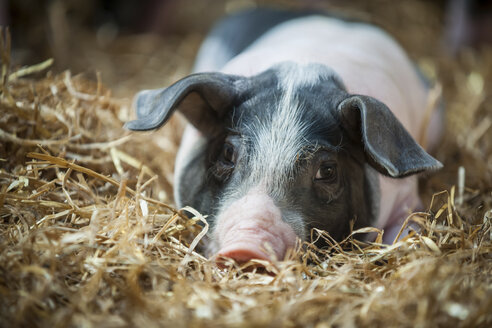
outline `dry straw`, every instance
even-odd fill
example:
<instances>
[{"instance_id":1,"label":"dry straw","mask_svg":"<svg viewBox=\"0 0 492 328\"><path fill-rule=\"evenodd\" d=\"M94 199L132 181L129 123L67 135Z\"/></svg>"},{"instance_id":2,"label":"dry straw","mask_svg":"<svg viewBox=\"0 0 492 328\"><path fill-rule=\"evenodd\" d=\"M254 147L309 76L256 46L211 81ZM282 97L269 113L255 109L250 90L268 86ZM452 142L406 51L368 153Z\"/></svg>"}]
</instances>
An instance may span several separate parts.
<instances>
[{"instance_id":1,"label":"dry straw","mask_svg":"<svg viewBox=\"0 0 492 328\"><path fill-rule=\"evenodd\" d=\"M282 262L266 263L260 273L253 262L240 267L232 263L222 269L193 250L207 229L206 217L190 209L195 217L187 219L170 206L172 160L177 146L171 140L164 149L152 134L128 134L122 127L122 121L129 117L128 103L112 98L99 79L94 82L67 72L57 75L45 72L52 61L10 72L9 34L1 34L2 75L0 110L0 326L87 327L152 326L241 327L272 326L284 327L373 326L492 326L492 199L490 183L477 183L478 189L465 189L459 207L455 203L455 187L434 195L427 212L409 214L407 221L420 229L392 245L381 245L381 231L375 243L360 243L350 237L338 244L322 231L313 231L313 238L324 238L329 246L322 250L309 243L300 243ZM481 138L488 133L485 123L478 123L480 130L469 137L458 131L464 126L456 121L446 136L457 134L457 141L440 150L448 167L463 164L479 171L466 172L474 181L490 178L492 146ZM455 67L470 88L452 98L451 113L455 115L472 94L476 117L480 115L490 122L492 110L481 105L492 95L462 68ZM432 191L432 178L423 193ZM492 66L492 50L485 57ZM482 158L481 164L467 164ZM375 231L369 228L355 233Z\"/></svg>"}]
</instances>

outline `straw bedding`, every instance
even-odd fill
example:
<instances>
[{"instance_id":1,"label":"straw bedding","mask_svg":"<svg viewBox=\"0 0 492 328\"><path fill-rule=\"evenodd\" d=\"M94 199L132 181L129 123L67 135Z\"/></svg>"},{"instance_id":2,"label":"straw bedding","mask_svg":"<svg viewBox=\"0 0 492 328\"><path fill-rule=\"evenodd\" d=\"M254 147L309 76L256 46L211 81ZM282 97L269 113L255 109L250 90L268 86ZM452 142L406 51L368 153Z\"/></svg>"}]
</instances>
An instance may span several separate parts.
<instances>
[{"instance_id":1,"label":"straw bedding","mask_svg":"<svg viewBox=\"0 0 492 328\"><path fill-rule=\"evenodd\" d=\"M122 123L131 117L129 100L113 97L99 77L73 76L68 71L57 74L49 72L50 61L27 68L11 68L8 37L2 32L2 76L0 106L0 326L85 327L153 326L242 327L271 326L288 327L413 326L492 326L492 135L492 48L465 52L456 60L441 58L419 50L427 41L409 39L405 42L420 56L418 62L422 69L440 81L434 90L439 94L441 85L446 102L446 133L436 155L445 165L443 172L421 178L421 191L428 210L407 217L422 230L392 245L381 245L379 236L375 243L365 244L350 238L336 244L323 231L313 231L313 238L324 238L330 246L319 250L309 243L300 243L282 262L266 263L260 271L252 263L239 267L233 263L222 269L193 250L207 229L205 213L196 213L193 218L183 217L172 205L172 165L183 121L178 117L157 134L132 134L122 129ZM457 173L459 165L465 168L465 183L458 182Z\"/></svg>"}]
</instances>

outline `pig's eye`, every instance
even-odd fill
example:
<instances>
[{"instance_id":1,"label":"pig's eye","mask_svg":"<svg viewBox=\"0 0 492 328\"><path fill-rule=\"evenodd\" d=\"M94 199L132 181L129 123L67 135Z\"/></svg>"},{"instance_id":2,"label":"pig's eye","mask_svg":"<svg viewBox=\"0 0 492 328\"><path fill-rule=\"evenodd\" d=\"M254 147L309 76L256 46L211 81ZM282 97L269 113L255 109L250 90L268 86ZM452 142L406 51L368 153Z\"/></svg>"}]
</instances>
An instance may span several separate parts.
<instances>
[{"instance_id":1,"label":"pig's eye","mask_svg":"<svg viewBox=\"0 0 492 328\"><path fill-rule=\"evenodd\" d=\"M333 163L321 163L319 167L315 176L315 180L316 180L328 183L332 183L336 181L337 177L337 169L335 164Z\"/></svg>"},{"instance_id":2,"label":"pig's eye","mask_svg":"<svg viewBox=\"0 0 492 328\"><path fill-rule=\"evenodd\" d=\"M213 168L213 173L218 180L224 181L229 178L230 175L234 170L238 155L237 149L234 147L233 140L229 141L227 139L224 143Z\"/></svg>"},{"instance_id":3,"label":"pig's eye","mask_svg":"<svg viewBox=\"0 0 492 328\"><path fill-rule=\"evenodd\" d=\"M221 158L220 158L223 163L230 166L234 166L235 158L235 150L233 146L229 143L226 142L224 145L221 156Z\"/></svg>"}]
</instances>

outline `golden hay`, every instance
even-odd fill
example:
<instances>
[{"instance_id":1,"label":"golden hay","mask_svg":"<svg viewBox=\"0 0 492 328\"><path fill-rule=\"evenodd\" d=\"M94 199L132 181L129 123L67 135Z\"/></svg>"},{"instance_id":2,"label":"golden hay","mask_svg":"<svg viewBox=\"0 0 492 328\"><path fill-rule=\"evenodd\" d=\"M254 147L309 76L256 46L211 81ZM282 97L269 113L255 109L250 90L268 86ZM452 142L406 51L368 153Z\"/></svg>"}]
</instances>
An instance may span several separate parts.
<instances>
[{"instance_id":1,"label":"golden hay","mask_svg":"<svg viewBox=\"0 0 492 328\"><path fill-rule=\"evenodd\" d=\"M181 127L177 119L158 134L130 134L122 129L122 123L131 116L128 102L113 98L99 80L92 82L82 76L72 77L68 71L61 74L42 73L51 63L9 72L8 40L2 39L2 77L0 107L0 325L55 327L75 326L104 327L134 326L141 327L235 326L240 327L273 326L285 327L372 326L492 326L492 101L492 48L466 52L456 61L435 57L422 57L419 64L442 81L447 107L447 132L437 155L447 166L442 172L422 179L422 192L430 210L408 216L421 230L392 245L365 244L349 238L339 245L323 232L314 230L314 238L325 238L331 247L321 250L308 243L301 244L283 261L268 263L262 273L249 264L239 267L232 263L224 270L192 250L206 229L205 218L198 213L191 219L183 217L172 208L172 164ZM466 167L466 187L459 205L455 200L460 192L453 187L459 165Z\"/></svg>"}]
</instances>

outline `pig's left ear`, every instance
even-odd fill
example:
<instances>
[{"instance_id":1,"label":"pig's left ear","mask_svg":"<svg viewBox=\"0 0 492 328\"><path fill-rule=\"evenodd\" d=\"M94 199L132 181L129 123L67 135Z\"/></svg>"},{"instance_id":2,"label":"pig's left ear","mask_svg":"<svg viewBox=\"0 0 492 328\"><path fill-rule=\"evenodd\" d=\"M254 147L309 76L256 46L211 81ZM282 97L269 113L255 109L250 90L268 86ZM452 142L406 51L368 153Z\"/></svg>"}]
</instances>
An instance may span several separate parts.
<instances>
[{"instance_id":1,"label":"pig's left ear","mask_svg":"<svg viewBox=\"0 0 492 328\"><path fill-rule=\"evenodd\" d=\"M222 124L221 119L226 111L230 109L238 95L237 89L238 81L241 77L220 73L197 73L184 78L166 88L140 91L136 96L134 102L137 116L137 120L126 122L125 127L131 130L143 131L157 129L166 123L174 112L178 110L200 131L206 135L214 133Z\"/></svg>"},{"instance_id":2,"label":"pig's left ear","mask_svg":"<svg viewBox=\"0 0 492 328\"><path fill-rule=\"evenodd\" d=\"M357 95L351 96L340 103L338 107L339 115L342 126L353 139L362 141L367 161L382 174L397 178L404 177L419 172L441 168L442 164L427 153L411 136L385 104L371 97Z\"/></svg>"}]
</instances>

